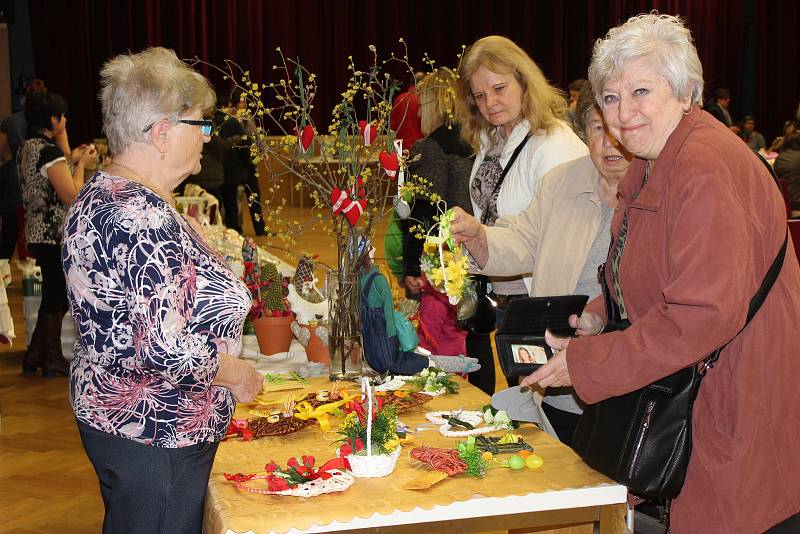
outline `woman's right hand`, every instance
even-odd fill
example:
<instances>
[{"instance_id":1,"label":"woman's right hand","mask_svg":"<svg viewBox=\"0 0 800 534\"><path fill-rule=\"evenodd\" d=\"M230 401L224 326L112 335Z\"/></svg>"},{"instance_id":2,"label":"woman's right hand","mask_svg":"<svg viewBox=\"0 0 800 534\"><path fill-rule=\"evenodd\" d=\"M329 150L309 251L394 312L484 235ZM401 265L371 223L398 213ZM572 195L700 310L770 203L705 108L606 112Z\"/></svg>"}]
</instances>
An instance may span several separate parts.
<instances>
[{"instance_id":1,"label":"woman's right hand","mask_svg":"<svg viewBox=\"0 0 800 534\"><path fill-rule=\"evenodd\" d=\"M589 312L585 312L579 317L574 314L569 317L569 326L576 329L576 335L581 336L586 336L597 335L601 333L605 325L603 319L597 314Z\"/></svg>"},{"instance_id":2,"label":"woman's right hand","mask_svg":"<svg viewBox=\"0 0 800 534\"><path fill-rule=\"evenodd\" d=\"M229 388L237 402L243 403L252 401L256 396L262 392L264 378L256 369L246 362L240 361L241 365L240 371L240 378Z\"/></svg>"},{"instance_id":3,"label":"woman's right hand","mask_svg":"<svg viewBox=\"0 0 800 534\"><path fill-rule=\"evenodd\" d=\"M83 162L84 166L88 166L97 159L97 151L93 145L82 145L83 149L80 155L79 160Z\"/></svg>"},{"instance_id":4,"label":"woman's right hand","mask_svg":"<svg viewBox=\"0 0 800 534\"><path fill-rule=\"evenodd\" d=\"M456 207L452 209L454 215L450 225L451 235L456 243L463 243L466 247L478 267L482 269L486 264L488 260L488 249L487 234L485 229L481 223L474 217L468 214L462 208Z\"/></svg>"},{"instance_id":5,"label":"woman's right hand","mask_svg":"<svg viewBox=\"0 0 800 534\"><path fill-rule=\"evenodd\" d=\"M220 353L219 367L215 378L212 383L214 385L224 387L230 390L237 402L250 402L262 391L263 383L263 376L254 368L249 363L227 354Z\"/></svg>"},{"instance_id":6,"label":"woman's right hand","mask_svg":"<svg viewBox=\"0 0 800 534\"><path fill-rule=\"evenodd\" d=\"M482 230L482 226L480 222L472 216L467 213L460 207L453 207L453 219L450 225L451 234L456 243L463 243L467 244L475 239L480 237Z\"/></svg>"}]
</instances>

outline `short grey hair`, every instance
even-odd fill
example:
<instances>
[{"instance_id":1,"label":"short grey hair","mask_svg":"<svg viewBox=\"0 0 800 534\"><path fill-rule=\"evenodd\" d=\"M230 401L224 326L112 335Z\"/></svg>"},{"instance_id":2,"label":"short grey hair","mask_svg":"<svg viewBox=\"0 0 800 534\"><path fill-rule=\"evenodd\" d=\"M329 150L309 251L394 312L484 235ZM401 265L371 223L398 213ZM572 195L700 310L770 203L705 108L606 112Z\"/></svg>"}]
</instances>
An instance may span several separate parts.
<instances>
[{"instance_id":1,"label":"short grey hair","mask_svg":"<svg viewBox=\"0 0 800 534\"><path fill-rule=\"evenodd\" d=\"M704 81L702 67L690 31L680 17L660 14L653 12L632 17L623 24L609 30L605 38L596 40L588 75L599 103L605 86L609 81L618 77L628 62L642 58L651 60L655 69L659 69L671 87L674 96L679 99L690 98L692 105L701 105Z\"/></svg>"},{"instance_id":2,"label":"short grey hair","mask_svg":"<svg viewBox=\"0 0 800 534\"><path fill-rule=\"evenodd\" d=\"M100 72L101 80L101 90L99 96L102 108L103 126L111 153L118 154L133 143L147 141L148 135L144 130L161 120L176 120L186 111L197 108L204 112L213 109L216 99L214 91L207 79L178 58L174 51L160 47L153 47L136 54L122 54L106 62Z\"/></svg>"},{"instance_id":3,"label":"short grey hair","mask_svg":"<svg viewBox=\"0 0 800 534\"><path fill-rule=\"evenodd\" d=\"M578 135L584 142L588 142L586 131L589 121L590 112L594 110L602 117L602 112L595 95L591 83L587 81L582 86L576 101L573 123L574 123L574 129Z\"/></svg>"}]
</instances>

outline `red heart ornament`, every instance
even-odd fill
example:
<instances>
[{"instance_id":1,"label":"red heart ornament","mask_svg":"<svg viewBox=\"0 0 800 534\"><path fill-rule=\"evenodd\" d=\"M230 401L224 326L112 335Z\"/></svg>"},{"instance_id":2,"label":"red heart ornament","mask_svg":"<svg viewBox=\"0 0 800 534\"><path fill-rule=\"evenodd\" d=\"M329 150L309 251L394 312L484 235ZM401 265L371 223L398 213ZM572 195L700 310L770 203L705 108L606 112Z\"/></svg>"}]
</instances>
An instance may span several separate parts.
<instances>
[{"instance_id":1,"label":"red heart ornament","mask_svg":"<svg viewBox=\"0 0 800 534\"><path fill-rule=\"evenodd\" d=\"M360 199L356 201L350 198L347 192L335 187L331 191L331 205L334 215L342 214L351 226L355 226L364 210L366 209L367 203L365 199Z\"/></svg>"},{"instance_id":2,"label":"red heart ornament","mask_svg":"<svg viewBox=\"0 0 800 534\"><path fill-rule=\"evenodd\" d=\"M370 123L365 120L362 120L358 122L360 132L362 137L364 141L365 146L370 146L375 140L377 136L377 130L372 123Z\"/></svg>"},{"instance_id":3,"label":"red heart ornament","mask_svg":"<svg viewBox=\"0 0 800 534\"><path fill-rule=\"evenodd\" d=\"M356 182L356 196L360 199L364 199L365 197L365 193L364 182L361 176L358 176Z\"/></svg>"},{"instance_id":4,"label":"red heart ornament","mask_svg":"<svg viewBox=\"0 0 800 534\"><path fill-rule=\"evenodd\" d=\"M331 203L332 210L335 216L343 210L345 206L352 202L349 198L348 192L342 190L335 186L332 190L330 199Z\"/></svg>"},{"instance_id":5,"label":"red heart ornament","mask_svg":"<svg viewBox=\"0 0 800 534\"><path fill-rule=\"evenodd\" d=\"M314 136L314 132L313 128L310 124L305 126L300 134L299 139L300 147L304 153L308 150L313 140Z\"/></svg>"},{"instance_id":6,"label":"red heart ornament","mask_svg":"<svg viewBox=\"0 0 800 534\"><path fill-rule=\"evenodd\" d=\"M399 159L397 153L395 152L390 153L385 151L381 151L379 155L379 160L380 164L386 172L387 176L391 178L395 178L399 167Z\"/></svg>"},{"instance_id":7,"label":"red heart ornament","mask_svg":"<svg viewBox=\"0 0 800 534\"><path fill-rule=\"evenodd\" d=\"M364 210L365 210L368 202L364 199L360 199L356 201L351 200L349 206L344 208L343 213L346 218L351 226L355 226Z\"/></svg>"}]
</instances>

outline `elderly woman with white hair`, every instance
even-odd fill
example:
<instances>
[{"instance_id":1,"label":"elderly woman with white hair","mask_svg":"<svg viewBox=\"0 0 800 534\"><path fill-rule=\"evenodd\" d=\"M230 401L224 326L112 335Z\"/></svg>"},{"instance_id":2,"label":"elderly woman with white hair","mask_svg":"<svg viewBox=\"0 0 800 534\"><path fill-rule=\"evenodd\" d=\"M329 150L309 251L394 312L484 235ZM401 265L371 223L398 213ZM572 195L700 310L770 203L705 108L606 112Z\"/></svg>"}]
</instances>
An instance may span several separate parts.
<instances>
[{"instance_id":1,"label":"elderly woman with white hair","mask_svg":"<svg viewBox=\"0 0 800 534\"><path fill-rule=\"evenodd\" d=\"M620 204L612 222L612 242L604 273L610 296L629 328L598 336L607 320L602 298L590 302L581 317L570 318L580 337L570 340L550 339L561 352L522 382L547 386L571 385L585 402L594 403L631 392L700 362L720 347L725 347L715 365L706 373L693 406L691 454L682 490L671 506L672 532L797 532L800 527L800 450L795 443L800 427L800 357L800 269L790 243L774 284L752 320L745 326L750 302L785 243L787 232L783 199L764 165L732 132L700 108L703 86L702 69L690 32L677 17L649 14L633 17L596 43L588 74L611 132L636 158L619 186Z\"/></svg>"},{"instance_id":2,"label":"elderly woman with white hair","mask_svg":"<svg viewBox=\"0 0 800 534\"><path fill-rule=\"evenodd\" d=\"M75 355L70 367L71 400L84 448L97 473L105 509L103 532L200 532L207 482L218 444L225 435L236 401L251 401L261 390L263 379L255 369L234 357L240 352L243 323L251 305L250 292L175 208L171 191L189 175L199 172L202 144L209 141L211 123L202 116L216 101L208 81L165 48L152 48L137 54L120 55L106 63L101 72L101 98L104 127L115 163L97 174L79 193L66 218L62 254L71 312L77 328Z\"/></svg>"}]
</instances>

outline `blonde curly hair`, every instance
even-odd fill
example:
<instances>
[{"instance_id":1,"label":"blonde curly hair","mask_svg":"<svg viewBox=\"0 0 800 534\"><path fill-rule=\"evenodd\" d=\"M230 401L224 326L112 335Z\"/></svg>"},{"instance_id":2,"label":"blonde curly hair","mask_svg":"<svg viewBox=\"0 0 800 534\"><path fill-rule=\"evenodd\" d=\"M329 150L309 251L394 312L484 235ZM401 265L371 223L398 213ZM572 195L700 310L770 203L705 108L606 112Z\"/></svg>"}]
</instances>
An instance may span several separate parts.
<instances>
[{"instance_id":1,"label":"blonde curly hair","mask_svg":"<svg viewBox=\"0 0 800 534\"><path fill-rule=\"evenodd\" d=\"M456 117L456 93L455 89L457 76L449 67L439 67L423 77L415 86L419 104L422 134L427 136L442 125L451 125L457 122Z\"/></svg>"},{"instance_id":2,"label":"blonde curly hair","mask_svg":"<svg viewBox=\"0 0 800 534\"><path fill-rule=\"evenodd\" d=\"M465 53L459 68L457 109L460 120L462 137L477 153L481 148L481 133L491 134L493 126L483 118L472 93L470 80L479 67L483 66L495 73L506 74L512 73L522 88L522 117L528 120L532 131L542 130L550 131L556 126L556 121L566 115L567 103L562 91L550 84L539 67L526 52L508 38L497 36L487 36L476 41Z\"/></svg>"}]
</instances>

